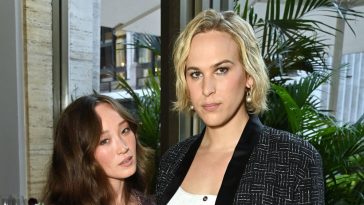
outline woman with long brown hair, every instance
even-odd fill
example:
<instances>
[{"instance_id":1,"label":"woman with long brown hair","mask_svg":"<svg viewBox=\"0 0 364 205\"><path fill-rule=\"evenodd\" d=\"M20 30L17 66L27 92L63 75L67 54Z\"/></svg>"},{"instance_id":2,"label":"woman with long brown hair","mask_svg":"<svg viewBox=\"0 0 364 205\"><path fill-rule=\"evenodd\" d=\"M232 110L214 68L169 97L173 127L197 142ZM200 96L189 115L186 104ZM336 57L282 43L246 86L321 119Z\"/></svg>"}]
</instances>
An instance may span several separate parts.
<instances>
[{"instance_id":1,"label":"woman with long brown hair","mask_svg":"<svg viewBox=\"0 0 364 205\"><path fill-rule=\"evenodd\" d=\"M48 205L77 205L138 204L153 204L149 197L146 197L146 190L149 182L148 177L151 159L151 150L141 145L138 140L137 134L137 123L129 112L115 100L109 97L101 95L92 95L79 98L70 104L61 115L56 127L54 135L54 144L53 153L49 169L48 178L43 199L43 202Z\"/></svg>"}]
</instances>

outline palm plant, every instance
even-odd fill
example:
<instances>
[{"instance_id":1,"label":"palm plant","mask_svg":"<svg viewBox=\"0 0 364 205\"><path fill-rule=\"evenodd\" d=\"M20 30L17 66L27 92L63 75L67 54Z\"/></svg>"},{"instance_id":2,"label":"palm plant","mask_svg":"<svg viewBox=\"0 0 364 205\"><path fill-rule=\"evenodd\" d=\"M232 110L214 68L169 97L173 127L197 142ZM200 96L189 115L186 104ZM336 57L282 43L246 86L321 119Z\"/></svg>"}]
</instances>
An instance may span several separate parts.
<instances>
[{"instance_id":1,"label":"palm plant","mask_svg":"<svg viewBox=\"0 0 364 205\"><path fill-rule=\"evenodd\" d=\"M260 39L262 54L267 64L270 76L272 79L277 76L285 75L292 71L301 70L309 72L316 70L320 70L326 66L325 59L328 46L319 34L320 32L332 35L335 28L319 20L311 19L306 18L308 15L318 11L325 11L327 15L336 18L342 18L347 22L353 17L361 16L361 13L345 7L339 2L328 0L286 0L283 7L283 12L281 9L283 3L279 0L267 0L265 18L258 18L258 14L255 13L254 6L250 5L247 0L244 7L240 12L240 6L237 0L235 8L236 12L241 13L242 18L246 19L253 27Z\"/></svg>"},{"instance_id":2,"label":"palm plant","mask_svg":"<svg viewBox=\"0 0 364 205\"><path fill-rule=\"evenodd\" d=\"M262 117L263 122L270 126L295 133L312 143L320 153L323 159L324 173L326 184L326 191L325 196L327 204L364 204L364 115L356 123L339 126L334 117L326 111L321 109L319 99L312 93L330 78L328 71L330 67L325 61L327 45L320 36L319 31L332 35L335 28L318 20L304 18L309 14L319 10L328 12L332 17L344 19L347 23L353 17L362 17L361 13L343 6L340 2L328 0L286 0L281 11L281 0L267 0L265 18L259 18L247 0L242 10L239 3L235 1L235 11L250 23L258 34L261 45L262 54L267 65L272 84L272 91L269 95L270 109ZM301 70L310 74L297 81L290 80L289 74Z\"/></svg>"}]
</instances>

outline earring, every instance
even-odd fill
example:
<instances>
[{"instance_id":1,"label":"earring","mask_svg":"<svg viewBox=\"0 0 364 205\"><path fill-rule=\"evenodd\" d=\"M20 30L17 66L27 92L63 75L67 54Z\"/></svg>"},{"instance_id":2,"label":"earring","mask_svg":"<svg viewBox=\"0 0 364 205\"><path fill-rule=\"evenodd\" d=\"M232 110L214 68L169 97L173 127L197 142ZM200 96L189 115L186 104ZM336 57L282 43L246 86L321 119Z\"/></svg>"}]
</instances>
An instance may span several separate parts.
<instances>
[{"instance_id":1,"label":"earring","mask_svg":"<svg viewBox=\"0 0 364 205\"><path fill-rule=\"evenodd\" d=\"M190 105L190 111L194 111L194 106L192 105Z\"/></svg>"},{"instance_id":2,"label":"earring","mask_svg":"<svg viewBox=\"0 0 364 205\"><path fill-rule=\"evenodd\" d=\"M251 91L251 89L249 89L246 94L246 103L249 104L252 102Z\"/></svg>"}]
</instances>

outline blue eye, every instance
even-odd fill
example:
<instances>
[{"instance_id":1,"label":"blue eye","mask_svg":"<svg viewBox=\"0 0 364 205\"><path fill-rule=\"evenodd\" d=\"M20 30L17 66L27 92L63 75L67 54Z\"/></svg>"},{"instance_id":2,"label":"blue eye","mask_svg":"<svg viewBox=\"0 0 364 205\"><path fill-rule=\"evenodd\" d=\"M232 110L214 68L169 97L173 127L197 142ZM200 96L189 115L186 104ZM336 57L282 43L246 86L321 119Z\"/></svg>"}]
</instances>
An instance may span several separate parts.
<instances>
[{"instance_id":1,"label":"blue eye","mask_svg":"<svg viewBox=\"0 0 364 205\"><path fill-rule=\"evenodd\" d=\"M220 67L216 69L216 73L220 75L223 74L227 73L228 72L228 68L226 67Z\"/></svg>"},{"instance_id":2,"label":"blue eye","mask_svg":"<svg viewBox=\"0 0 364 205\"><path fill-rule=\"evenodd\" d=\"M189 74L193 79L197 79L202 76L202 73L198 71L193 71Z\"/></svg>"}]
</instances>

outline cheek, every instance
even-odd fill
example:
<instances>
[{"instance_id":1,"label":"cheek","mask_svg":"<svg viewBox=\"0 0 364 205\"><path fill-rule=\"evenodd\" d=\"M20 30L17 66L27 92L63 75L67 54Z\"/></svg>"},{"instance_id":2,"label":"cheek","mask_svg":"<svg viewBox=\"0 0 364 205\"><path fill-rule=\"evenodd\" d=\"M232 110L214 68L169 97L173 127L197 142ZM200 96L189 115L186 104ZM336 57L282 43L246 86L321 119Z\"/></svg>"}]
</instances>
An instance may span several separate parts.
<instances>
[{"instance_id":1,"label":"cheek","mask_svg":"<svg viewBox=\"0 0 364 205\"><path fill-rule=\"evenodd\" d=\"M245 85L244 81L240 78L235 78L228 81L231 83L226 83L227 87L226 86L226 90L235 90L241 92L245 91L244 90Z\"/></svg>"},{"instance_id":2,"label":"cheek","mask_svg":"<svg viewBox=\"0 0 364 205\"><path fill-rule=\"evenodd\" d=\"M95 152L94 156L96 161L103 167L108 163L109 160L110 162L111 157L107 151L106 150L99 147L98 147Z\"/></svg>"},{"instance_id":3,"label":"cheek","mask_svg":"<svg viewBox=\"0 0 364 205\"><path fill-rule=\"evenodd\" d=\"M190 81L186 81L186 84L187 96L192 99L194 96L198 94L199 90L199 85L195 82Z\"/></svg>"},{"instance_id":4,"label":"cheek","mask_svg":"<svg viewBox=\"0 0 364 205\"><path fill-rule=\"evenodd\" d=\"M135 136L131 138L128 142L128 147L132 150L135 155L136 153L136 137Z\"/></svg>"},{"instance_id":5,"label":"cheek","mask_svg":"<svg viewBox=\"0 0 364 205\"><path fill-rule=\"evenodd\" d=\"M223 85L226 85L226 89L229 90L236 90L242 93L245 88L246 80L244 75L242 74L244 73L238 73L240 74L232 75L231 74L231 78L227 79L224 80L228 81Z\"/></svg>"}]
</instances>

